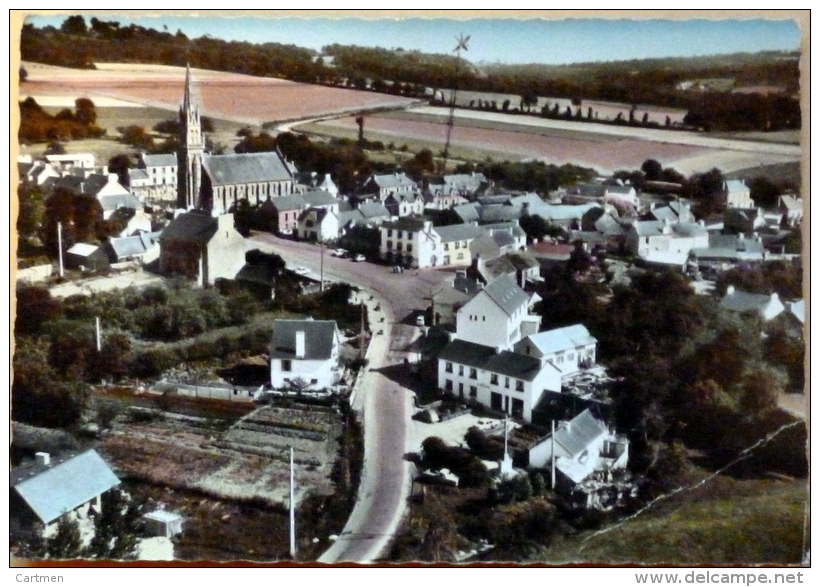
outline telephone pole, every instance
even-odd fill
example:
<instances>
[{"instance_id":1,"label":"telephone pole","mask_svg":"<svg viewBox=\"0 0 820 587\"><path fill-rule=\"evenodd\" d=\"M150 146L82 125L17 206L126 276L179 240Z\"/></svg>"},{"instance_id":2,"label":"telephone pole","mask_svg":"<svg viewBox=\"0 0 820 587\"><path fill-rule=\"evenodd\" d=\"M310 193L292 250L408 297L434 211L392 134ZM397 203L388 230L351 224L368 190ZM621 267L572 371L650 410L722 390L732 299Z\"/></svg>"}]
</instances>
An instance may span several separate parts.
<instances>
[{"instance_id":1,"label":"telephone pole","mask_svg":"<svg viewBox=\"0 0 820 587\"><path fill-rule=\"evenodd\" d=\"M294 463L293 448L290 446L290 555L292 560L295 560L296 556L295 520L294 487Z\"/></svg>"},{"instance_id":2,"label":"telephone pole","mask_svg":"<svg viewBox=\"0 0 820 587\"><path fill-rule=\"evenodd\" d=\"M63 250L62 249L62 226L60 221L57 224L58 247L59 263L59 277L62 278L64 277Z\"/></svg>"}]
</instances>

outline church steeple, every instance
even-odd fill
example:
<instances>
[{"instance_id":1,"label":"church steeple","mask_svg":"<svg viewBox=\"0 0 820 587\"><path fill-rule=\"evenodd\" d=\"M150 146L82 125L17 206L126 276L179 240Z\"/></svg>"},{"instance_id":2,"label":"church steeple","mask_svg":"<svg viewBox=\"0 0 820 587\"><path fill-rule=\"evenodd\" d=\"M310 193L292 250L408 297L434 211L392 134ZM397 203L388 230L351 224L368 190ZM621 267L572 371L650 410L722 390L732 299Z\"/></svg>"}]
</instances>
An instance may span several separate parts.
<instances>
[{"instance_id":1,"label":"church steeple","mask_svg":"<svg viewBox=\"0 0 820 587\"><path fill-rule=\"evenodd\" d=\"M204 151L204 142L201 130L201 124L199 107L193 96L190 66L189 63L186 67L186 74L183 101L179 111L181 133L180 140L182 147L182 154L178 176L179 180L178 198L180 207L188 209L199 208L202 204L200 199L202 166Z\"/></svg>"}]
</instances>

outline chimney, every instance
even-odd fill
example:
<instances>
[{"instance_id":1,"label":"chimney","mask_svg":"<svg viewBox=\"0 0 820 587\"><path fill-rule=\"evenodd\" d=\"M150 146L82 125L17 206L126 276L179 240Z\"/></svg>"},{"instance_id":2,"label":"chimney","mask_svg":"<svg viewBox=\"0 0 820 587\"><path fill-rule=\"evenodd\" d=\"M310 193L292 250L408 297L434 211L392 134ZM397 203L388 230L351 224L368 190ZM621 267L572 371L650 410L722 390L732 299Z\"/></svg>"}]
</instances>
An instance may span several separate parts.
<instances>
[{"instance_id":1,"label":"chimney","mask_svg":"<svg viewBox=\"0 0 820 587\"><path fill-rule=\"evenodd\" d=\"M50 464L50 454L46 452L37 452L35 455L36 463L39 465L48 467Z\"/></svg>"},{"instance_id":2,"label":"chimney","mask_svg":"<svg viewBox=\"0 0 820 587\"><path fill-rule=\"evenodd\" d=\"M295 333L295 355L297 359L303 359L305 356L305 349L306 345L305 340L305 331L301 330Z\"/></svg>"}]
</instances>

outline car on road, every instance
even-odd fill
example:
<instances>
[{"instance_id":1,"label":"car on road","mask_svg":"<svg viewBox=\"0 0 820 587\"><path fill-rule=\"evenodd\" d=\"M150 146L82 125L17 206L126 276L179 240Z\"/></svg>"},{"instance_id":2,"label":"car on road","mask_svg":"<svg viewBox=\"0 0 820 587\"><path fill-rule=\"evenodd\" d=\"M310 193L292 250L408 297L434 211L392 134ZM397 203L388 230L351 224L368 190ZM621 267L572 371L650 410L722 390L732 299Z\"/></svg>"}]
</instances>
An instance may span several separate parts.
<instances>
[{"instance_id":1,"label":"car on road","mask_svg":"<svg viewBox=\"0 0 820 587\"><path fill-rule=\"evenodd\" d=\"M344 258L348 253L349 252L344 249L339 248L341 249L335 249L335 250L331 252L331 256L342 258Z\"/></svg>"},{"instance_id":2,"label":"car on road","mask_svg":"<svg viewBox=\"0 0 820 587\"><path fill-rule=\"evenodd\" d=\"M362 262L366 261L366 257L362 254L357 254L353 259L354 262Z\"/></svg>"},{"instance_id":3,"label":"car on road","mask_svg":"<svg viewBox=\"0 0 820 587\"><path fill-rule=\"evenodd\" d=\"M310 273L310 270L306 267L301 266L291 267L291 271L300 275L306 275Z\"/></svg>"},{"instance_id":4,"label":"car on road","mask_svg":"<svg viewBox=\"0 0 820 587\"><path fill-rule=\"evenodd\" d=\"M416 317L416 325L421 327L425 326L425 318L423 314L421 314Z\"/></svg>"}]
</instances>

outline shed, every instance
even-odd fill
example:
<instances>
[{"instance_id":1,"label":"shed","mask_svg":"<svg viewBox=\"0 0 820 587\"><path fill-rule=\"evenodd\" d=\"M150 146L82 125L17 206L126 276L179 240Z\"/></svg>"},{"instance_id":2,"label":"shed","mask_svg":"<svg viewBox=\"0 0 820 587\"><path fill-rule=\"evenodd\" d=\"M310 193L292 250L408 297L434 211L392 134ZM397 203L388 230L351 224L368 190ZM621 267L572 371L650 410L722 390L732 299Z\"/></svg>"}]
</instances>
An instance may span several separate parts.
<instances>
[{"instance_id":1,"label":"shed","mask_svg":"<svg viewBox=\"0 0 820 587\"><path fill-rule=\"evenodd\" d=\"M86 243L78 243L67 250L65 262L67 267L74 268L79 268L92 271L104 271L110 269L110 262L107 254L101 247Z\"/></svg>"},{"instance_id":2,"label":"shed","mask_svg":"<svg viewBox=\"0 0 820 587\"><path fill-rule=\"evenodd\" d=\"M164 510L157 510L144 515L145 527L146 533L150 536L156 536L170 538L182 532L183 528L183 520L182 515Z\"/></svg>"}]
</instances>

